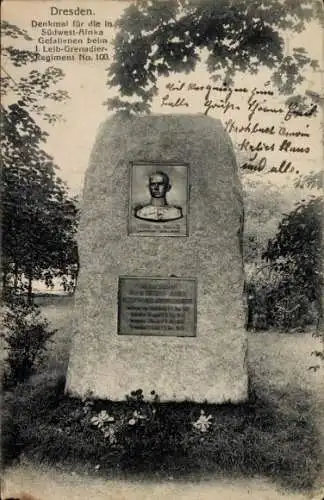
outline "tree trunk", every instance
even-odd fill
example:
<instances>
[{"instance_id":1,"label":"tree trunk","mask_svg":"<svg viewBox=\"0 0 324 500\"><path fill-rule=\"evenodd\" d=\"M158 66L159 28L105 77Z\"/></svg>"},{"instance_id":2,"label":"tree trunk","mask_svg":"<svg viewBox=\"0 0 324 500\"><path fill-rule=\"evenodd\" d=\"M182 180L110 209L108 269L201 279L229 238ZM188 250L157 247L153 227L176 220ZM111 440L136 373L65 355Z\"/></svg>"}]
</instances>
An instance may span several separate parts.
<instances>
[{"instance_id":1,"label":"tree trunk","mask_svg":"<svg viewBox=\"0 0 324 500\"><path fill-rule=\"evenodd\" d=\"M14 265L14 281L13 286L15 294L17 292L18 284L18 266L16 262Z\"/></svg>"},{"instance_id":2,"label":"tree trunk","mask_svg":"<svg viewBox=\"0 0 324 500\"><path fill-rule=\"evenodd\" d=\"M7 291L8 272L5 268L4 268L3 267L2 274L2 288L1 292L2 297L6 297Z\"/></svg>"},{"instance_id":3,"label":"tree trunk","mask_svg":"<svg viewBox=\"0 0 324 500\"><path fill-rule=\"evenodd\" d=\"M27 274L27 301L29 305L32 305L33 303L33 291L32 287L33 275L31 270L29 270Z\"/></svg>"},{"instance_id":4,"label":"tree trunk","mask_svg":"<svg viewBox=\"0 0 324 500\"><path fill-rule=\"evenodd\" d=\"M10 290L10 282L9 284L10 278L10 269L8 264L4 261L2 263L2 282L1 284L2 288L1 292L1 296L5 301L8 296L9 296Z\"/></svg>"},{"instance_id":5,"label":"tree trunk","mask_svg":"<svg viewBox=\"0 0 324 500\"><path fill-rule=\"evenodd\" d=\"M75 292L77 285L79 273L80 267L79 260L78 258L77 264L77 268L73 278L74 278L73 294Z\"/></svg>"}]
</instances>

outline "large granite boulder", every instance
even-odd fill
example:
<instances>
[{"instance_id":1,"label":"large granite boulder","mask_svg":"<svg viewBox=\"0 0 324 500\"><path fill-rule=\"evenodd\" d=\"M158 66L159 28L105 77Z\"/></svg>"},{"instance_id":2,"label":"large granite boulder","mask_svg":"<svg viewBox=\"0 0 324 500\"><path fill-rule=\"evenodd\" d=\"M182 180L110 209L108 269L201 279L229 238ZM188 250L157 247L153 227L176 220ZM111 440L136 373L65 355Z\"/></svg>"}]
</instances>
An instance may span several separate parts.
<instances>
[{"instance_id":1,"label":"large granite boulder","mask_svg":"<svg viewBox=\"0 0 324 500\"><path fill-rule=\"evenodd\" d=\"M242 252L243 205L238 170L232 144L220 121L201 115L155 115L140 117L116 115L102 124L93 150L85 181L79 235L80 274L75 298L74 331L66 389L69 394L84 396L90 390L98 398L121 400L133 390L141 388L146 396L154 389L162 401L237 402L246 400L248 385L246 359L247 341L243 293L244 279ZM164 207L160 207L159 188L164 189ZM178 300L172 303L172 292ZM166 321L166 306L170 315Z\"/></svg>"}]
</instances>

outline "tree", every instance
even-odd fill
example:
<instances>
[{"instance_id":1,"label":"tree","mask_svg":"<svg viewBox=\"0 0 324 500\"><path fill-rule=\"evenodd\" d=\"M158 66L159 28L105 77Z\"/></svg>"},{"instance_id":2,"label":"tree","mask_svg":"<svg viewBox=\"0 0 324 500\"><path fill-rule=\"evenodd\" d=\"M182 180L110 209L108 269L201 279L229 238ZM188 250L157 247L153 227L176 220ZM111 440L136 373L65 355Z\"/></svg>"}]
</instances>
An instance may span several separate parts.
<instances>
[{"instance_id":1,"label":"tree","mask_svg":"<svg viewBox=\"0 0 324 500\"><path fill-rule=\"evenodd\" d=\"M293 49L292 55L285 56L282 31L302 31L308 21L320 15L323 21L321 2L309 0L216 0L137 0L128 7L117 23L119 30L114 42L115 52L114 60L109 71L109 85L118 88L120 96L107 101L109 108L132 112L148 112L153 98L157 93L157 80L159 76L167 76L173 72L192 72L205 53L207 68L215 80L222 78L225 72L225 82L228 86L237 72L249 72L256 75L262 65L272 70L272 80L282 94L291 94L297 85L303 81L303 73L308 66L315 68L319 65L308 55L303 47Z\"/></svg>"},{"instance_id":2,"label":"tree","mask_svg":"<svg viewBox=\"0 0 324 500\"><path fill-rule=\"evenodd\" d=\"M15 289L27 279L28 300L32 301L32 283L34 279L42 279L49 286L55 276L77 271L77 250L74 237L77 223L77 210L74 199L69 197L67 187L56 173L57 168L52 159L42 148L42 144L46 142L47 134L36 121L36 117L53 124L61 117L57 114L49 112L45 103L49 101L61 101L69 97L66 92L60 89L50 90L65 77L60 69L49 67L42 72L35 69L24 71L23 76L13 77L10 70L33 64L38 57L32 51L19 49L3 43L1 51L5 65L2 72L1 87L6 100L1 109L1 131L3 170L2 175L3 182L2 241L3 269L3 289L6 294L12 283ZM22 39L27 42L31 40L27 33L3 20L2 25L2 35L6 40Z\"/></svg>"}]
</instances>

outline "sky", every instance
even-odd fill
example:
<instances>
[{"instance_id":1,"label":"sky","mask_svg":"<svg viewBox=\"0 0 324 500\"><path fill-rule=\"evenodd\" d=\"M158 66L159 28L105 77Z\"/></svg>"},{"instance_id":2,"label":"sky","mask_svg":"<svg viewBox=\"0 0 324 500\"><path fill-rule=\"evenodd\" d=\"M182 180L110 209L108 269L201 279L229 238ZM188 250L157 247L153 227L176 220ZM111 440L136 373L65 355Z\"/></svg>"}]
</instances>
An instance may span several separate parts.
<instances>
[{"instance_id":1,"label":"sky","mask_svg":"<svg viewBox=\"0 0 324 500\"><path fill-rule=\"evenodd\" d=\"M111 113L103 103L108 97L116 96L116 91L107 87L107 60L96 62L72 62L52 63L40 62L36 65L41 69L45 69L47 64L61 67L65 72L65 78L59 86L69 92L70 98L66 102L55 104L55 112L63 114L64 119L52 127L42 124L49 131L49 137L44 149L53 156L60 169L59 174L67 183L72 193L77 194L82 192L84 174L88 165L90 155L100 123L109 117ZM34 45L40 35L40 28L33 27L33 22L61 21L86 18L61 15L51 15L50 10L53 3L46 0L40 1L33 0L28 2L16 0L7 0L2 7L2 18L26 30L35 40ZM159 79L159 94L152 106L152 111L156 113L200 113L204 111L203 103L205 93L188 91L184 94L190 107L171 108L167 106L161 106L161 100L168 92L165 86L171 81L176 83L184 82L185 89L190 81L204 86L211 82L210 77L204 65L199 63L196 71L188 75L181 74ZM310 147L310 154L293 154L294 163L301 173L321 168L323 154L321 125L322 117L320 113L315 119L300 119L294 124L290 123L291 130L308 130L311 136L309 139L298 139L298 146ZM56 9L63 8L90 7L95 13L95 19L102 23L107 20L113 23L122 13L129 2L107 0L87 2L80 0L76 2L62 0L55 3ZM287 43L286 50L287 55L293 46L303 46L316 59L323 62L323 44L318 42L323 39L318 23L312 23L305 32L285 39ZM225 116L222 110L213 109L209 112L210 116L221 119L224 123L231 118L242 124L246 122L246 103L238 93L236 102L241 108L239 112L229 110ZM270 75L261 69L257 76L239 75L236 81L236 86L262 89ZM305 75L307 89L318 92L323 89L322 74L318 72ZM276 165L292 156L275 151L269 151L266 156L271 164ZM272 116L259 114L257 120L261 126L264 122L281 126ZM290 175L273 176L276 182L284 184L291 181ZM105 32L110 42L114 38L114 28L107 28ZM233 141L240 144L244 136L231 133ZM265 135L255 134L253 140L264 140ZM284 101L280 98L275 105L281 105ZM13 70L17 79L20 70ZM174 92L171 97L177 97L180 93ZM217 98L215 93L212 98Z\"/></svg>"}]
</instances>

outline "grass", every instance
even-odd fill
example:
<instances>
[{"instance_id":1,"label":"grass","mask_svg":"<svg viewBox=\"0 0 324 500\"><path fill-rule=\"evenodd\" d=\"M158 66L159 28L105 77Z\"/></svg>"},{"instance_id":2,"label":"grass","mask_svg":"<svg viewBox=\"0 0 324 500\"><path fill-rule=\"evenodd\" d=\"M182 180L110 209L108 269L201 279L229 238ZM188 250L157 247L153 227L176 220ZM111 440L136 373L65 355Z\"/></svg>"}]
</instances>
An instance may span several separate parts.
<instances>
[{"instance_id":1,"label":"grass","mask_svg":"<svg viewBox=\"0 0 324 500\"><path fill-rule=\"evenodd\" d=\"M225 474L250 476L261 475L277 480L284 486L293 490L310 489L314 483L320 466L320 453L317 433L313 422L308 393L292 391L283 406L280 393L273 393L267 399L256 396L250 403L237 405L214 405L189 403L154 403L156 411L154 418L138 426L125 426L117 435L117 444L110 445L99 430L90 424L90 417L105 409L119 421L123 418L127 420L135 408L147 415L153 403L132 401L115 402L96 401L89 415L85 419L83 410L84 402L64 395L64 377L44 375L33 379L5 396L4 400L5 414L3 420L3 459L7 464L22 454L33 461L51 464L82 465L89 473L99 464L101 474L111 477L124 477L134 476L183 479L206 478L210 475ZM195 430L192 424L199 417L201 409L213 416L212 427L205 433Z\"/></svg>"}]
</instances>

